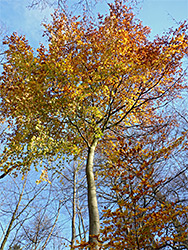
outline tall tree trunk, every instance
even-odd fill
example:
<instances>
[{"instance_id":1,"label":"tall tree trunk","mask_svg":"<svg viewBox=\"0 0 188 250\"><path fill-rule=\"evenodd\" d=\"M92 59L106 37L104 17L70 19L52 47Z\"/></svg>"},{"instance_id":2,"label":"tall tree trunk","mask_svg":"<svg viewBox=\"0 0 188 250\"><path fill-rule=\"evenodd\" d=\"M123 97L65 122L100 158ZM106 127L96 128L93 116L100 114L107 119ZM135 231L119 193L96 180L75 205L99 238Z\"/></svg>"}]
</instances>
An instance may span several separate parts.
<instances>
[{"instance_id":1,"label":"tall tree trunk","mask_svg":"<svg viewBox=\"0 0 188 250\"><path fill-rule=\"evenodd\" d=\"M94 177L93 168L94 155L95 149L97 145L98 139L95 139L90 147L89 146L88 153L86 167L87 184L88 190L88 198L89 218L89 241L92 243L98 243L96 236L99 236L100 230L99 214L97 201L96 188ZM99 249L97 245L95 249Z\"/></svg>"}]
</instances>

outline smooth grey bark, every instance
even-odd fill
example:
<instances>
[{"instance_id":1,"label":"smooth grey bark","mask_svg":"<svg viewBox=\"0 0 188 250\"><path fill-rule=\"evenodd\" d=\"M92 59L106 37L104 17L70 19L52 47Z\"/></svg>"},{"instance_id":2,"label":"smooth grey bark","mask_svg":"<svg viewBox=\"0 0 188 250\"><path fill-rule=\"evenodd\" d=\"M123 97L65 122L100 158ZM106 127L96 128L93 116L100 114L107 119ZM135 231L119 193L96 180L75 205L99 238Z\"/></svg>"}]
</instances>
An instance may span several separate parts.
<instances>
[{"instance_id":1,"label":"smooth grey bark","mask_svg":"<svg viewBox=\"0 0 188 250\"><path fill-rule=\"evenodd\" d=\"M97 199L96 188L94 177L93 169L93 165L95 149L97 145L98 141L98 139L94 139L93 143L91 145L88 149L88 153L86 167L86 172L88 191L88 199L89 219L89 242L92 243L98 243L97 237L99 236L100 230L100 226L99 215ZM99 249L97 245L95 249Z\"/></svg>"}]
</instances>

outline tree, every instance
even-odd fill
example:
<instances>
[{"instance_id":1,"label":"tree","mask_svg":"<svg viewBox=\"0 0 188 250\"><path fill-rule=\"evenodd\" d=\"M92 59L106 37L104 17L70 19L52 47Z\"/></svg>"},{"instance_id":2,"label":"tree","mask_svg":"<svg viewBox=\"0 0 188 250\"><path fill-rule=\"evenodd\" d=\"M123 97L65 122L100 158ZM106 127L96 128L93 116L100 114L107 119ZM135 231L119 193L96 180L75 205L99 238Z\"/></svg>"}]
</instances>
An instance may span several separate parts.
<instances>
[{"instance_id":1,"label":"tree","mask_svg":"<svg viewBox=\"0 0 188 250\"><path fill-rule=\"evenodd\" d=\"M95 151L103 148L105 141L115 139L118 133L126 138L134 135L136 131L144 131L148 133L165 121L168 117L160 113L161 106L178 97L182 89L186 87L184 83L184 71L181 63L187 49L187 24L183 23L175 30L171 30L161 37L157 37L152 41L148 39L150 28L144 27L140 21L135 19L133 13L120 1L116 0L114 4L110 4L110 12L104 17L99 15L97 23L89 22L87 17L67 17L64 12L54 12L52 23L44 25L46 29L45 34L48 39L48 49L41 45L35 54L24 36L19 36L15 33L3 42L8 46L6 53L7 60L4 66L4 70L1 77L0 91L1 95L1 115L10 125L11 137L7 139L7 144L1 157L1 169L6 173L16 170L26 171L33 166L45 165L45 159L51 161L65 156L86 157L86 171L88 195L89 223L89 241L97 245L100 228L99 216L93 167Z\"/></svg>"},{"instance_id":2,"label":"tree","mask_svg":"<svg viewBox=\"0 0 188 250\"><path fill-rule=\"evenodd\" d=\"M52 6L56 8L59 8L60 10L69 9L68 7L69 3L67 0L59 0L55 1L49 0L50 1L44 0L30 0L29 3L28 7L31 8L39 8L42 10L49 6L51 7ZM95 6L96 6L99 1L97 0L81 0L77 1L73 1L73 4L71 5L70 10L79 8L80 7L82 8L80 9L86 12L91 12ZM122 2L125 2L131 6L135 5L136 6L141 1L139 0L125 0Z\"/></svg>"},{"instance_id":3,"label":"tree","mask_svg":"<svg viewBox=\"0 0 188 250\"><path fill-rule=\"evenodd\" d=\"M37 249L41 248L45 249L45 246L52 240L58 242L58 237L62 239L62 234L57 231L65 224L65 219L64 217L59 220L60 209L64 206L68 199L63 199L63 192L61 192L61 200L59 200L59 195L56 194L55 186L56 178L53 176L51 185L43 182L39 185L30 181L33 173L29 172L28 177L22 180L19 177L16 179L8 177L7 181L3 181L1 184L1 202L0 207L1 225L0 243L1 249L9 249L18 247L28 249Z\"/></svg>"},{"instance_id":4,"label":"tree","mask_svg":"<svg viewBox=\"0 0 188 250\"><path fill-rule=\"evenodd\" d=\"M21 202L25 187L26 183L26 178L23 185L23 187L19 196L19 199L15 209L10 220L9 224L7 225L7 229L3 239L0 248L1 246L1 250L2 248L3 250L6 243L10 233L11 229L12 226L15 220L16 214L17 213Z\"/></svg>"},{"instance_id":5,"label":"tree","mask_svg":"<svg viewBox=\"0 0 188 250\"><path fill-rule=\"evenodd\" d=\"M46 7L50 7L53 6L55 8L59 8L61 10L67 8L67 1L65 0L50 1L44 0L31 0L33 1L29 1L29 3L28 7L31 8L40 8L42 10L46 8ZM74 2L72 7L74 6L76 8L80 6L84 6L87 11L89 11L91 10L93 6L95 6L98 0L89 0L91 1L86 0L82 0L80 1L76 1Z\"/></svg>"},{"instance_id":6,"label":"tree","mask_svg":"<svg viewBox=\"0 0 188 250\"><path fill-rule=\"evenodd\" d=\"M102 230L104 240L102 249L161 249L167 247L167 249L187 249L188 245L187 216L188 215L187 202L182 198L173 197L168 187L169 183L173 182L179 176L183 174L183 171L177 174L169 175L164 180L163 166L168 165L168 161L172 156L174 151L183 149L181 141L185 139L185 135L180 139L176 140L168 134L169 127L163 129L155 135L155 141L152 141L154 136L153 134L149 142L149 135L146 140L138 140L135 138L129 141L129 146L124 139L119 139L117 146L113 151L113 157L111 163L109 160L108 166L105 170L101 170L104 179L110 178L112 183L110 191L115 193L113 196L117 198L116 206L112 208L104 209L103 229ZM173 191L177 193L179 192L178 188L174 187ZM161 145L161 137L164 137L164 143ZM174 134L174 129L171 129Z\"/></svg>"}]
</instances>

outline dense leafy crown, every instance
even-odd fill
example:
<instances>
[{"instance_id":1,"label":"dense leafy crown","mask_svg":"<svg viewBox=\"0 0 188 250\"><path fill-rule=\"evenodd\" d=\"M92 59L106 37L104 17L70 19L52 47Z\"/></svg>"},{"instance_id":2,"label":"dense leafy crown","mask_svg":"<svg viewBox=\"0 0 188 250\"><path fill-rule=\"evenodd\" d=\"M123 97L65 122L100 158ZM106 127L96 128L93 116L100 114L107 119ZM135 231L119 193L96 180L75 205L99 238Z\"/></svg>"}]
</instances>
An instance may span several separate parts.
<instances>
[{"instance_id":1,"label":"dense leafy crown","mask_svg":"<svg viewBox=\"0 0 188 250\"><path fill-rule=\"evenodd\" d=\"M110 13L105 16L98 16L98 22L94 23L86 17L69 17L63 12L54 12L52 24L44 24L45 30L44 34L48 39L48 49L41 45L35 54L24 36L19 36L15 33L3 42L9 46L6 52L6 60L1 78L0 92L1 96L1 115L11 127L12 136L5 138L8 142L1 159L1 166L6 170L9 164L16 166L29 166L32 162L45 156L51 157L60 153L68 153L77 155L92 144L93 140L110 135L121 126L127 128L138 125L148 125L153 123L157 108L162 104L178 95L179 91L183 86L183 70L181 66L181 60L186 53L188 42L185 23L181 24L179 28L170 32L161 38L157 37L151 42L148 36L150 31L149 27L144 27L140 21L136 20L131 10L122 5L121 1L117 1L110 5Z\"/></svg>"}]
</instances>

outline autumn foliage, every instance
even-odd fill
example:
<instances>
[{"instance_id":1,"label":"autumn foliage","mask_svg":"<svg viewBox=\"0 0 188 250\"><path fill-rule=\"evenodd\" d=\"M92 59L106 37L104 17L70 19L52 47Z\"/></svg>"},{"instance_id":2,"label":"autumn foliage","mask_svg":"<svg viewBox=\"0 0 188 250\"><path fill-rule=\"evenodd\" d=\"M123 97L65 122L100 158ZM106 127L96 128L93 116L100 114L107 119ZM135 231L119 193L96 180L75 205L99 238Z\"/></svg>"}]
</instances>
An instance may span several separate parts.
<instances>
[{"instance_id":1,"label":"autumn foliage","mask_svg":"<svg viewBox=\"0 0 188 250\"><path fill-rule=\"evenodd\" d=\"M176 244L176 234L169 228L175 215L183 217L186 211L181 205L169 202L165 203L156 201L147 202L153 191L162 185L163 181L149 182L152 177L154 169L147 170L146 160L150 157L152 162L161 152L151 152L149 157L141 144L137 149L131 149L132 145L128 139L145 133L144 145L151 142L151 136L155 141L155 133L163 128L164 124L171 126L176 125L176 119L168 123L170 115L164 113L164 106L169 102L181 96L181 90L187 88L184 80L185 74L182 64L182 60L187 53L188 41L186 21L176 29L171 29L161 37L156 37L152 41L149 36L150 29L144 26L122 2L117 0L114 4L110 4L110 12L105 16L98 15L97 23L85 16L67 16L65 12L55 12L52 16L52 23L44 24L45 30L44 35L47 39L48 47L42 45L34 52L25 37L14 33L3 42L7 46L6 55L6 61L0 80L0 94L1 100L0 107L1 117L9 128L9 135L2 137L6 145L0 159L1 171L7 173L20 170L24 172L32 167L45 166L45 160L54 161L64 156L86 157L86 172L88 187L88 202L90 221L90 241L98 244L100 229L94 177L93 173L94 153L100 154L106 150L115 154L119 138L126 138L119 155L120 159L115 168L104 170L113 174L112 179L117 177L121 173L121 179L127 181L112 187L120 196L128 195L128 199L118 201L119 208L113 211L107 210L104 215L106 219L105 226L102 230L106 249L142 248L151 245L156 248L162 247L160 239L171 244ZM136 169L132 169L131 162L126 162L129 158L121 160L124 154L142 156L147 159ZM184 133L175 139L176 144L170 146L166 145L165 152L166 158L171 153L171 149L183 142ZM168 238L165 234L165 230L167 223L170 231ZM168 140L165 136L161 138L161 144ZM146 206L139 205L145 198ZM184 233L179 239L183 241ZM158 237L153 239L157 232ZM134 189L130 188L134 183Z\"/></svg>"},{"instance_id":2,"label":"autumn foliage","mask_svg":"<svg viewBox=\"0 0 188 250\"><path fill-rule=\"evenodd\" d=\"M68 17L63 13L54 12L52 24L44 24L46 29L45 34L49 42L48 49L41 45L34 53L26 38L15 33L9 37L4 42L8 47L6 54L7 58L1 78L1 115L10 125L15 133L8 139L10 148L17 154L23 152L23 148L27 145L28 149L25 153L28 157L32 150L32 158L42 157L46 154L57 154L61 149L65 152L69 151L79 154L83 147L80 142L91 145L94 138L100 138L108 133L110 128L116 128L120 124L127 127L143 124L151 124L155 118L155 109L172 99L177 97L184 86L184 72L181 61L187 50L186 23L181 24L175 31L171 30L161 38L157 36L152 42L147 38L151 29L143 26L141 22L134 19L134 14L117 0L115 5L111 5L110 14L105 17L99 15L97 24L88 21L86 17ZM10 166L6 165L4 171Z\"/></svg>"},{"instance_id":3,"label":"autumn foliage","mask_svg":"<svg viewBox=\"0 0 188 250\"><path fill-rule=\"evenodd\" d=\"M160 249L165 247L169 247L177 249L186 247L188 242L187 218L188 208L177 199L170 197L165 193L166 187L169 182L173 181L173 177L166 177L166 179L162 179L162 174L158 171L163 169L162 166L168 164L167 160L173 152L180 145L180 141L171 140L168 146L160 146L150 142L149 146L143 141L137 141L134 139L129 141L129 147L124 140L119 140L119 146L114 149L114 156L106 171L101 171L105 178L110 178L113 184L112 188L117 199L117 205L115 209L103 209L104 215L102 233L103 244L102 249ZM155 143L160 141L161 132L156 139ZM163 128L163 133L168 131Z\"/></svg>"}]
</instances>

